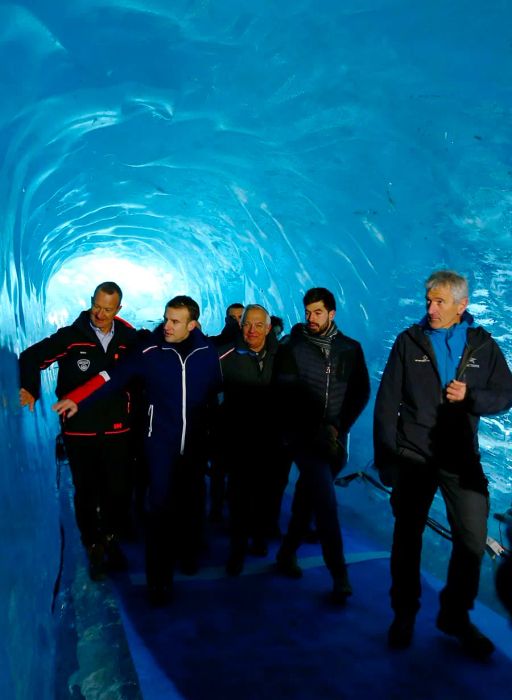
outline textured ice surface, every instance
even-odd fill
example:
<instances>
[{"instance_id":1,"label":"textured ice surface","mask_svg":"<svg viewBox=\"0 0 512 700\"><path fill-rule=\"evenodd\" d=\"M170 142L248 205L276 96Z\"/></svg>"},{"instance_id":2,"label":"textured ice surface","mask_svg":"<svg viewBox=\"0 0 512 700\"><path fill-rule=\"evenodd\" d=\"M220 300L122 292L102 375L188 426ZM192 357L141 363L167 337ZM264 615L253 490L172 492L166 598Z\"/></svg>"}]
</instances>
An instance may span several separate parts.
<instances>
[{"instance_id":1,"label":"textured ice surface","mask_svg":"<svg viewBox=\"0 0 512 700\"><path fill-rule=\"evenodd\" d=\"M412 3L405 0L254 2L247 0L30 0L0 3L0 53L2 99L0 103L0 341L1 412L0 539L3 565L0 586L0 687L2 698L50 698L52 691L53 644L52 591L59 564L58 514L52 441L57 428L46 398L35 416L21 415L16 398L15 353L87 306L93 285L113 276L125 287L125 316L138 324L159 318L165 298L184 291L199 299L205 331L218 331L226 304L234 300L263 302L290 325L300 317L301 294L311 284L331 287L339 299L338 321L343 330L363 342L375 387L396 331L422 315L422 281L433 267L452 266L469 275L476 317L494 333L511 361L512 257L510 4L506 0ZM484 421L481 442L497 511L510 505L511 419L500 417ZM369 462L369 410L352 436L353 468Z\"/></svg>"}]
</instances>

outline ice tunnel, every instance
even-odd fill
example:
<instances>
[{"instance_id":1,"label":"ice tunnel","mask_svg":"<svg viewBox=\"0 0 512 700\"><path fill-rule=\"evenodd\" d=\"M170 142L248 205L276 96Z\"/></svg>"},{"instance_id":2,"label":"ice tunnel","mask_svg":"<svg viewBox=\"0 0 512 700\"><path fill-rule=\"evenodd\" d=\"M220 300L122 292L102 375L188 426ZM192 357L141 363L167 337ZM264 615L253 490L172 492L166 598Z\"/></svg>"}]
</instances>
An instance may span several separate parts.
<instances>
[{"instance_id":1,"label":"ice tunnel","mask_svg":"<svg viewBox=\"0 0 512 700\"><path fill-rule=\"evenodd\" d=\"M510 3L506 0L412 3L405 0L286 1L210 0L23 0L0 3L1 100L0 105L0 296L1 458L0 695L7 699L55 698L55 655L58 621L51 605L62 553L53 448L58 423L50 410L54 376L46 372L46 393L34 416L18 409L16 359L20 350L72 319L85 307L96 283L114 277L125 290L123 315L137 327L159 319L166 298L185 292L200 301L203 329L212 334L221 329L225 306L232 301L260 302L285 319L287 329L301 317L301 296L309 286L328 286L337 296L339 326L364 346L375 390L395 334L423 314L423 281L434 268L452 267L469 276L472 313L494 335L511 363L512 256L511 73ZM511 417L502 416L482 421L481 442L495 512L511 506ZM370 463L370 406L352 435L352 459L359 469Z\"/></svg>"}]
</instances>

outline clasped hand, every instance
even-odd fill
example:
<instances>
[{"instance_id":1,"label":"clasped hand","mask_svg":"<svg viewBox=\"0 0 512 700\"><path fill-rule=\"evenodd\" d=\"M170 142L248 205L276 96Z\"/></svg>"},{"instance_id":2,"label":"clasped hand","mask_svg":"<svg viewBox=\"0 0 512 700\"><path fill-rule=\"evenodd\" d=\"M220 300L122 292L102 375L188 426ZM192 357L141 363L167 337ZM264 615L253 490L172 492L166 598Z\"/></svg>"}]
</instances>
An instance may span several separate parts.
<instances>
[{"instance_id":1,"label":"clasped hand","mask_svg":"<svg viewBox=\"0 0 512 700\"><path fill-rule=\"evenodd\" d=\"M457 380L453 380L446 386L446 397L449 402L457 402L462 401L466 398L467 387L466 383Z\"/></svg>"}]
</instances>

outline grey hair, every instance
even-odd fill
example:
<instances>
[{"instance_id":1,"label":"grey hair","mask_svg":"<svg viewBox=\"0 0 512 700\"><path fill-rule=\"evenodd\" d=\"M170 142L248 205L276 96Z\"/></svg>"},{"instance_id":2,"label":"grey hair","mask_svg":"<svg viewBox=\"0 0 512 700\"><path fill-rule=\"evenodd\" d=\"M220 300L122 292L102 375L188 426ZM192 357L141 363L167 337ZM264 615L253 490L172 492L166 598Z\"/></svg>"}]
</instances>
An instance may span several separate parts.
<instances>
[{"instance_id":1,"label":"grey hair","mask_svg":"<svg viewBox=\"0 0 512 700\"><path fill-rule=\"evenodd\" d=\"M426 281L425 285L427 292L440 286L448 286L450 289L456 302L460 302L469 297L468 283L466 278L454 271L448 270L440 270L432 273Z\"/></svg>"},{"instance_id":2,"label":"grey hair","mask_svg":"<svg viewBox=\"0 0 512 700\"><path fill-rule=\"evenodd\" d=\"M247 313L252 310L260 310L264 312L265 316L265 321L267 326L271 325L271 319L269 314L267 310L262 306L258 304L247 304L244 309L241 320L241 324L243 324L246 318Z\"/></svg>"}]
</instances>

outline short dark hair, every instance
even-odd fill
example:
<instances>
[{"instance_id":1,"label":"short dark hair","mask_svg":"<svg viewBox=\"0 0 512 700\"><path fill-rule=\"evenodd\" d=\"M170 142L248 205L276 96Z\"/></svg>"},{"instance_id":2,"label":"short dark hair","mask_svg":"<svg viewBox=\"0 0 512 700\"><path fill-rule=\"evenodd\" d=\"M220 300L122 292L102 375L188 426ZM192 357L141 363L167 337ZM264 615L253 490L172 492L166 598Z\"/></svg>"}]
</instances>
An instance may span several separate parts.
<instances>
[{"instance_id":1,"label":"short dark hair","mask_svg":"<svg viewBox=\"0 0 512 700\"><path fill-rule=\"evenodd\" d=\"M119 297L119 305L121 302L123 294L121 288L115 282L111 281L106 281L99 284L93 292L92 299L94 299L96 295L100 291L110 295L117 293Z\"/></svg>"},{"instance_id":2,"label":"short dark hair","mask_svg":"<svg viewBox=\"0 0 512 700\"><path fill-rule=\"evenodd\" d=\"M190 297L186 295L179 295L174 297L168 301L165 308L187 308L189 315L190 321L198 321L200 314L200 309L198 304L195 300Z\"/></svg>"},{"instance_id":3,"label":"short dark hair","mask_svg":"<svg viewBox=\"0 0 512 700\"><path fill-rule=\"evenodd\" d=\"M304 294L303 303L305 307L310 304L318 302L323 302L327 311L336 311L336 302L333 294L327 288L320 287L310 289Z\"/></svg>"},{"instance_id":4,"label":"short dark hair","mask_svg":"<svg viewBox=\"0 0 512 700\"><path fill-rule=\"evenodd\" d=\"M284 329L284 322L282 318L275 315L270 315L271 323L272 328L279 326L283 331Z\"/></svg>"},{"instance_id":5,"label":"short dark hair","mask_svg":"<svg viewBox=\"0 0 512 700\"><path fill-rule=\"evenodd\" d=\"M235 303L231 303L226 309L226 316L228 316L231 309L245 309L244 304L236 302Z\"/></svg>"}]
</instances>

